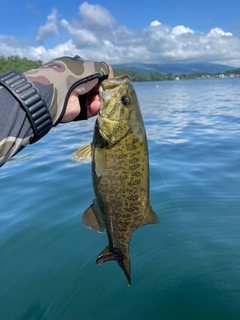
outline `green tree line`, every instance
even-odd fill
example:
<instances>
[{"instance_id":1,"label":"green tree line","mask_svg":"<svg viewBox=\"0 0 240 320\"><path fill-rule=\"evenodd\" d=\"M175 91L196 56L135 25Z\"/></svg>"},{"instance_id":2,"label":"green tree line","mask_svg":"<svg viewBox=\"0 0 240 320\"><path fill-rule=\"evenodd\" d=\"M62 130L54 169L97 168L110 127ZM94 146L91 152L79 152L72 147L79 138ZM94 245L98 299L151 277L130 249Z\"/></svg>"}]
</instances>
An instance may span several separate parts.
<instances>
[{"instance_id":1,"label":"green tree line","mask_svg":"<svg viewBox=\"0 0 240 320\"><path fill-rule=\"evenodd\" d=\"M220 73L213 74L200 72L196 73L176 75L168 74L164 74L156 72L152 72L148 74L138 72L134 71L116 68L113 68L114 74L116 76L124 75L128 75L133 82L135 81L139 82L148 81L159 81L174 80L178 77L180 80L191 79L196 79L209 76L212 77L218 77ZM34 61L26 58L21 58L16 55L5 58L4 56L0 56L0 74L3 74L9 71L14 70L21 72L26 72L26 71L40 67L42 64L41 60ZM230 70L223 74L227 76L231 74L240 75L240 68L236 69Z\"/></svg>"},{"instance_id":2,"label":"green tree line","mask_svg":"<svg viewBox=\"0 0 240 320\"><path fill-rule=\"evenodd\" d=\"M38 60L37 61L29 60L26 58L20 58L19 56L15 55L16 56L12 56L5 58L4 56L0 56L0 74L3 74L9 71L14 70L15 70L22 73L27 71L28 70L34 69L39 67L42 65L42 61Z\"/></svg>"},{"instance_id":3,"label":"green tree line","mask_svg":"<svg viewBox=\"0 0 240 320\"><path fill-rule=\"evenodd\" d=\"M234 74L234 75L238 74L239 76L240 72L240 68L236 68L236 69L226 71L224 74L227 75Z\"/></svg>"},{"instance_id":4,"label":"green tree line","mask_svg":"<svg viewBox=\"0 0 240 320\"><path fill-rule=\"evenodd\" d=\"M114 74L116 76L124 75L128 75L130 77L131 81L141 82L146 81L158 81L169 80L173 80L177 77L170 74L164 74L156 72L152 72L148 74L146 74L134 71L116 68L113 68Z\"/></svg>"}]
</instances>

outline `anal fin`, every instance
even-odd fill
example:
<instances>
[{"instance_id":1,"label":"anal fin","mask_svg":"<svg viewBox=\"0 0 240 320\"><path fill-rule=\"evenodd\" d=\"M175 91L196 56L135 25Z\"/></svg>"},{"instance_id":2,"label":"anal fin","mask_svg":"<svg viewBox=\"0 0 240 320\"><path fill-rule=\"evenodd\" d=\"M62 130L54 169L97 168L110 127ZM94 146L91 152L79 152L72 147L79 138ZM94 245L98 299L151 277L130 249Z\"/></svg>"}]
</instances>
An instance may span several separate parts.
<instances>
[{"instance_id":1,"label":"anal fin","mask_svg":"<svg viewBox=\"0 0 240 320\"><path fill-rule=\"evenodd\" d=\"M89 228L99 232L103 232L105 229L105 225L101 215L101 213L94 200L93 202L85 211L82 217L82 220L84 224L85 225Z\"/></svg>"},{"instance_id":2,"label":"anal fin","mask_svg":"<svg viewBox=\"0 0 240 320\"><path fill-rule=\"evenodd\" d=\"M160 219L157 215L153 210L150 204L149 204L146 210L145 216L144 217L142 221L140 226L141 226L148 224L152 224L157 223L161 220Z\"/></svg>"}]
</instances>

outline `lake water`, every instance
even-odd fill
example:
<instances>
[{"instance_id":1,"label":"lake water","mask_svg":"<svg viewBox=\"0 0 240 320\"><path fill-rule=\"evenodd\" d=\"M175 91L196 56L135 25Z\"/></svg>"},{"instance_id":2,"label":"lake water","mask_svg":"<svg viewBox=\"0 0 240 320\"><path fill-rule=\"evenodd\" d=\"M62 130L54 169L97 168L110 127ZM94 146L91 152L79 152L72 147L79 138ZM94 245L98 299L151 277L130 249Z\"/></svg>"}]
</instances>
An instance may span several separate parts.
<instances>
[{"instance_id":1,"label":"lake water","mask_svg":"<svg viewBox=\"0 0 240 320\"><path fill-rule=\"evenodd\" d=\"M159 319L163 320L182 319L186 320L209 319L240 319L240 79L212 79L206 80L140 83L134 83L144 118L149 144L151 180L151 205L161 219L161 223L140 228L133 234L130 248L132 272L132 286L128 287L125 276L115 261L99 266L95 264L96 257L107 244L106 233L99 234L86 228L81 221L81 215L93 199L93 195L89 164L81 164L70 161L71 153L91 140L95 119L56 127L37 144L29 146L0 169L0 320L86 320Z\"/></svg>"}]
</instances>

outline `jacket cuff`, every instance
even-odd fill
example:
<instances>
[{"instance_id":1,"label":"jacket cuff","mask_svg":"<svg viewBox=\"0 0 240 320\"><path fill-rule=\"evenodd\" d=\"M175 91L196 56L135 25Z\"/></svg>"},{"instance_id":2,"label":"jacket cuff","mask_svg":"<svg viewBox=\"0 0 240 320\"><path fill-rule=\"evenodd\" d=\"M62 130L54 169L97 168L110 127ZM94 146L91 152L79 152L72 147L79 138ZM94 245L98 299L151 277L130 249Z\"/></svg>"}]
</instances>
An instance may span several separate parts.
<instances>
[{"instance_id":1,"label":"jacket cuff","mask_svg":"<svg viewBox=\"0 0 240 320\"><path fill-rule=\"evenodd\" d=\"M12 71L5 74L0 77L0 84L8 90L18 101L23 110L25 111L32 128L34 136L30 143L36 142L49 132L52 127L52 120L46 104L44 100L41 96L39 91L35 85L24 75L16 71Z\"/></svg>"}]
</instances>

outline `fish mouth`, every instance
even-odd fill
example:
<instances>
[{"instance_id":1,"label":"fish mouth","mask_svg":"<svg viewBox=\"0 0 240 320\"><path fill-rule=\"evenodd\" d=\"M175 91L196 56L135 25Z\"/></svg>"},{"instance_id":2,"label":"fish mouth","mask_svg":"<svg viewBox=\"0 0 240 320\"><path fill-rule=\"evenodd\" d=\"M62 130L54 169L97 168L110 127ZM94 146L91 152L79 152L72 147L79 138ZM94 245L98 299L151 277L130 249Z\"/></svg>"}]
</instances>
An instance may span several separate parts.
<instances>
[{"instance_id":1,"label":"fish mouth","mask_svg":"<svg viewBox=\"0 0 240 320\"><path fill-rule=\"evenodd\" d=\"M100 119L104 119L107 122L111 123L115 122L119 122L119 118L112 115L111 112L107 112L105 109L102 113L102 108L105 102L106 102L111 99L114 94L115 91L118 91L119 87L120 87L124 84L130 82L130 78L126 75L104 80L100 85L99 88L99 95L101 103L100 110L98 116Z\"/></svg>"},{"instance_id":2,"label":"fish mouth","mask_svg":"<svg viewBox=\"0 0 240 320\"><path fill-rule=\"evenodd\" d=\"M102 82L99 87L99 94L102 100L103 98L104 100L104 95L108 94L108 91L111 91L117 88L123 84L123 83L130 82L130 78L126 75L122 75L124 76L114 77L116 78L107 79Z\"/></svg>"}]
</instances>

